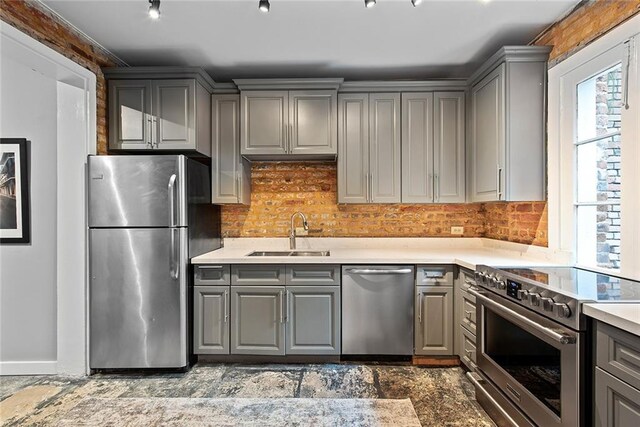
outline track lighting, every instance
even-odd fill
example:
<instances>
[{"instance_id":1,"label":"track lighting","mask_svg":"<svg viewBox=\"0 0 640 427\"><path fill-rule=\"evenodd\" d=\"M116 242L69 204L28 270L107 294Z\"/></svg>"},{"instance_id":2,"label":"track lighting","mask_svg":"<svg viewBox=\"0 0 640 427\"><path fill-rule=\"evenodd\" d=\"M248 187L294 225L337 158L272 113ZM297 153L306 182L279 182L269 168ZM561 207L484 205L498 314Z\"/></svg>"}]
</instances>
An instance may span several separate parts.
<instances>
[{"instance_id":1,"label":"track lighting","mask_svg":"<svg viewBox=\"0 0 640 427\"><path fill-rule=\"evenodd\" d=\"M422 0L411 0L412 5L415 7L421 4L422 2Z\"/></svg>"},{"instance_id":2,"label":"track lighting","mask_svg":"<svg viewBox=\"0 0 640 427\"><path fill-rule=\"evenodd\" d=\"M364 0L365 6L366 8L370 8L376 5L376 0Z\"/></svg>"},{"instance_id":3,"label":"track lighting","mask_svg":"<svg viewBox=\"0 0 640 427\"><path fill-rule=\"evenodd\" d=\"M152 19L157 20L160 16L160 0L149 0L150 6L148 11L149 15Z\"/></svg>"},{"instance_id":4,"label":"track lighting","mask_svg":"<svg viewBox=\"0 0 640 427\"><path fill-rule=\"evenodd\" d=\"M260 0L259 3L259 10L265 13L269 12L270 8L270 5L269 0Z\"/></svg>"}]
</instances>

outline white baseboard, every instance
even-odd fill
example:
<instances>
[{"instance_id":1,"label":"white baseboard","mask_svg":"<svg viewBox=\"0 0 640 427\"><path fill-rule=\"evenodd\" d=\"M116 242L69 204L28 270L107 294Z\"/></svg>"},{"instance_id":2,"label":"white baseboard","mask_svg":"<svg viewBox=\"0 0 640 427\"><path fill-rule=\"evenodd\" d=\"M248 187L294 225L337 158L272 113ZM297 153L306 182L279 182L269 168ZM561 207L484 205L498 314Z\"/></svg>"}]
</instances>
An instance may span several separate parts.
<instances>
[{"instance_id":1,"label":"white baseboard","mask_svg":"<svg viewBox=\"0 0 640 427\"><path fill-rule=\"evenodd\" d=\"M0 361L0 376L17 375L53 375L57 373L57 361Z\"/></svg>"}]
</instances>

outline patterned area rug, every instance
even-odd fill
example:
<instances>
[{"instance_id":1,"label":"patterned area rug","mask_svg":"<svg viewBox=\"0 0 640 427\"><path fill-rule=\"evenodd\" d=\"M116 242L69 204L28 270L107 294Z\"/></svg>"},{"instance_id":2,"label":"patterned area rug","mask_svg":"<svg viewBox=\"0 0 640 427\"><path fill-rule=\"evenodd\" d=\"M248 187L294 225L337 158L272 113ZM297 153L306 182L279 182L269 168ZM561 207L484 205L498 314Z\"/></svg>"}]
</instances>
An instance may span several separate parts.
<instances>
[{"instance_id":1,"label":"patterned area rug","mask_svg":"<svg viewBox=\"0 0 640 427\"><path fill-rule=\"evenodd\" d=\"M81 400L76 406L54 422L56 426L137 426L143 427L168 426L323 426L329 427L342 426L356 427L395 426L420 427L420 423L410 399L362 399L262 398L99 398L89 397Z\"/></svg>"}]
</instances>

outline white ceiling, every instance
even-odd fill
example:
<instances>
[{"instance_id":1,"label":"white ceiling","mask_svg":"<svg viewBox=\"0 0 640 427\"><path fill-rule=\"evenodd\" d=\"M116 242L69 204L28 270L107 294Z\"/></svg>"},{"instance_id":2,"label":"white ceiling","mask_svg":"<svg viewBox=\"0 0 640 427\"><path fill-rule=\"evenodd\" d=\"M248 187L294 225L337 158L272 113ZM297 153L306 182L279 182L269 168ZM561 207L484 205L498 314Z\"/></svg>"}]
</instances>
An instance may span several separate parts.
<instances>
[{"instance_id":1,"label":"white ceiling","mask_svg":"<svg viewBox=\"0 0 640 427\"><path fill-rule=\"evenodd\" d=\"M203 66L216 81L228 81L233 78L264 77L343 77L353 80L383 78L406 79L465 77L480 63L501 46L507 44L525 44L578 3L574 0L426 0L419 7L413 8L409 0L378 0L375 8L365 9L363 0L271 0L271 12L266 14L257 11L258 0L210 0L206 1L161 0L161 19L154 21L147 16L147 0L42 0L48 6L130 65L182 65Z\"/></svg>"}]
</instances>

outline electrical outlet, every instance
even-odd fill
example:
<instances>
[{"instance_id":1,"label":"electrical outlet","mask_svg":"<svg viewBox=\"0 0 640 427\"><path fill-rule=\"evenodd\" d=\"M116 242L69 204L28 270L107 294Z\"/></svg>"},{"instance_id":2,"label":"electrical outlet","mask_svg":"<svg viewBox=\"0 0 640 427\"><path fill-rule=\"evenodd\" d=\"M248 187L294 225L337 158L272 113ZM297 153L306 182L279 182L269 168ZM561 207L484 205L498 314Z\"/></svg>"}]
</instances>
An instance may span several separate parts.
<instances>
[{"instance_id":1,"label":"electrical outlet","mask_svg":"<svg viewBox=\"0 0 640 427\"><path fill-rule=\"evenodd\" d=\"M463 235L464 233L464 227L458 226L455 226L451 227L451 234L454 235Z\"/></svg>"},{"instance_id":2,"label":"electrical outlet","mask_svg":"<svg viewBox=\"0 0 640 427\"><path fill-rule=\"evenodd\" d=\"M308 235L308 231L303 228L305 227L296 227L295 230L296 235L299 236L306 236Z\"/></svg>"}]
</instances>

